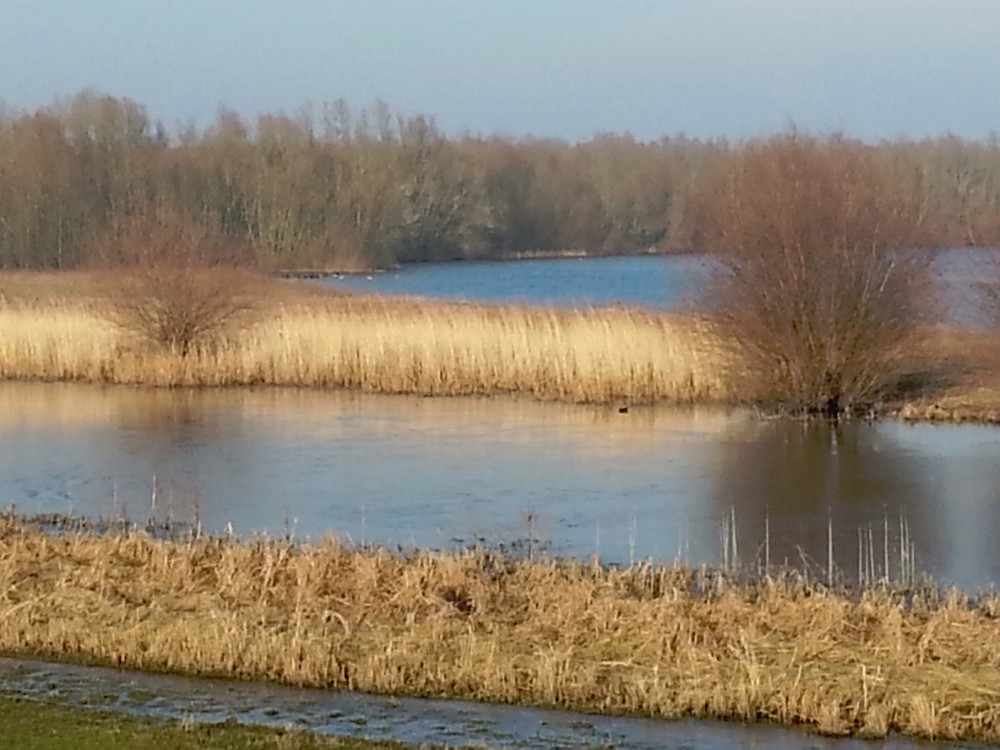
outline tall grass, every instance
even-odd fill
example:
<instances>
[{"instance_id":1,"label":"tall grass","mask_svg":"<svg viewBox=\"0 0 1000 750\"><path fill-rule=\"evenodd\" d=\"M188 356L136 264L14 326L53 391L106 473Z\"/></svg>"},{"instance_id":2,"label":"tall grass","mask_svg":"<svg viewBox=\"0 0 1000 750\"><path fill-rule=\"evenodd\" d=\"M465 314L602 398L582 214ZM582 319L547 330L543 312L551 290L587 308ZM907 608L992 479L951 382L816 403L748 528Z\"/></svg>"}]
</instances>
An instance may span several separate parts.
<instances>
[{"instance_id":1,"label":"tall grass","mask_svg":"<svg viewBox=\"0 0 1000 750\"><path fill-rule=\"evenodd\" d=\"M11 379L78 380L97 382L107 380L112 374L117 357L123 345L122 338L116 327L86 306L69 302L54 302L42 305L4 304L0 301L0 377Z\"/></svg>"},{"instance_id":2,"label":"tall grass","mask_svg":"<svg viewBox=\"0 0 1000 750\"><path fill-rule=\"evenodd\" d=\"M514 561L485 552L394 555L383 550L348 548L333 540L306 546L268 540L165 542L142 536L48 535L0 518L0 651L112 664L130 668L272 680L299 685L569 707L589 711L667 717L718 717L808 725L821 732L883 736L892 730L925 737L1000 740L1000 599L987 595L973 602L962 594L910 589L900 595L883 586L842 594L789 577L734 585L718 573L639 563L623 570L570 562Z\"/></svg>"},{"instance_id":3,"label":"tall grass","mask_svg":"<svg viewBox=\"0 0 1000 750\"><path fill-rule=\"evenodd\" d=\"M610 309L572 311L346 297L322 302L277 304L184 356L144 344L108 323L98 304L78 305L62 302L0 305L0 377L178 386L212 386L258 384L352 388L380 392L443 395L512 393L579 402L719 400L731 397L728 381L729 356L707 323L691 318L670 317L643 311Z\"/></svg>"}]
</instances>

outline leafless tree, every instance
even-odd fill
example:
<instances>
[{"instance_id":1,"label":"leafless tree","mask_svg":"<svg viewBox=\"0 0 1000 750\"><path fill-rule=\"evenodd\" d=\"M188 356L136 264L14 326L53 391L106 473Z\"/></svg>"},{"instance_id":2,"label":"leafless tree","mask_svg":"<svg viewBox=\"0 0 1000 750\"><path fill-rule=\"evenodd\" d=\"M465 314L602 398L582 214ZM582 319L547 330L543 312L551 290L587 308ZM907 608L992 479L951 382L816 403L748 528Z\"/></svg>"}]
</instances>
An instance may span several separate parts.
<instances>
[{"instance_id":1,"label":"leafless tree","mask_svg":"<svg viewBox=\"0 0 1000 750\"><path fill-rule=\"evenodd\" d=\"M793 134L746 146L701 197L699 223L703 241L721 255L729 272L721 273L714 300L766 396L797 411L823 407L835 411L847 402L876 398L894 382L907 338L920 318L927 278L927 255L910 250L913 222L911 207L887 189L866 145L840 139L824 140Z\"/></svg>"},{"instance_id":2,"label":"leafless tree","mask_svg":"<svg viewBox=\"0 0 1000 750\"><path fill-rule=\"evenodd\" d=\"M170 350L184 357L222 332L226 326L253 309L256 278L231 243L173 210L160 208L129 219L93 241L91 263L107 270L114 290L109 316L118 325L147 341Z\"/></svg>"}]
</instances>

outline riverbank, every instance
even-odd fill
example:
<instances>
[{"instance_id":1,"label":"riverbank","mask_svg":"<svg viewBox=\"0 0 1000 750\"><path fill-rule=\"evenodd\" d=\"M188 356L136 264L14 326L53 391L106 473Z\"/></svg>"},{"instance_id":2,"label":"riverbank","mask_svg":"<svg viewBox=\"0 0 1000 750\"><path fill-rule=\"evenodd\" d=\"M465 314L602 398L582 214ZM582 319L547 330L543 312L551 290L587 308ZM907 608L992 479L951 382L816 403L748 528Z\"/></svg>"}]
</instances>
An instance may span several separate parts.
<instances>
[{"instance_id":1,"label":"riverbank","mask_svg":"<svg viewBox=\"0 0 1000 750\"><path fill-rule=\"evenodd\" d=\"M927 329L914 346L906 363L909 374L905 377L900 402L894 407L896 416L909 421L1000 424L1000 331L985 329L970 330L951 326L940 326Z\"/></svg>"},{"instance_id":2,"label":"riverbank","mask_svg":"<svg viewBox=\"0 0 1000 750\"><path fill-rule=\"evenodd\" d=\"M688 716L801 725L817 732L881 737L894 730L914 736L1000 742L1000 599L992 594L976 598L927 588L897 591L875 586L862 591L830 591L796 576L735 582L712 571L642 564L624 570L569 562L511 560L489 552L391 554L384 550L351 548L332 540L302 547L278 540L157 542L145 536L50 535L5 518L0 531L0 652L191 675L213 675L388 694L461 698L663 718Z\"/></svg>"},{"instance_id":3,"label":"riverbank","mask_svg":"<svg viewBox=\"0 0 1000 750\"><path fill-rule=\"evenodd\" d=\"M350 739L324 736L301 730L286 730L243 725L233 722L209 724L178 721L158 721L127 716L119 712L111 712L64 705L53 702L8 699L0 697L0 714L3 718L0 748L10 747L19 750L105 750L111 747L122 750L288 750L404 750L407 746L398 743Z\"/></svg>"}]
</instances>

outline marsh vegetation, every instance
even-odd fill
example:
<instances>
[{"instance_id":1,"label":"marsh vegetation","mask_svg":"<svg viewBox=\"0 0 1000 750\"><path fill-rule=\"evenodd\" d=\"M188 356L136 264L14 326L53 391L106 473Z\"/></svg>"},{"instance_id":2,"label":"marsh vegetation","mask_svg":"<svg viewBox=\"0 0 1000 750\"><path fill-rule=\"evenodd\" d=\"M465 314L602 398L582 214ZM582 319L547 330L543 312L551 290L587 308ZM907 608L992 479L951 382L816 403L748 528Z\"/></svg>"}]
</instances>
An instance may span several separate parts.
<instances>
[{"instance_id":1,"label":"marsh vegetation","mask_svg":"<svg viewBox=\"0 0 1000 750\"><path fill-rule=\"evenodd\" d=\"M37 112L0 118L0 268L60 269L58 276L18 273L0 278L0 378L166 386L298 386L431 395L522 394L541 399L603 404L749 402L796 413L898 408L905 418L997 418L996 332L940 329L927 314L927 247L1000 243L1000 149L958 139L868 146L839 137L784 136L743 144L667 139L651 144L608 135L581 144L443 136L429 119L397 117L381 105L354 115L342 102L294 117L269 114L252 123L225 112L211 128L168 136L133 102L85 93ZM141 535L44 534L7 517L0 522L0 651L135 668L411 695L448 696L658 717L709 717L806 725L820 732L883 737L892 730L923 737L1000 741L998 599L921 586L901 545L899 586L876 576L872 535L858 537L859 588L840 586L831 560L824 583L792 571L742 578L726 545L725 572L635 561L623 567L502 555L490 550L401 554L331 540L299 546L286 539L156 541ZM628 308L558 309L327 294L267 279L264 271L379 268L406 261L497 257L542 251L601 253L707 251L722 262L710 310L682 315ZM987 277L982 293L995 323L996 283Z\"/></svg>"},{"instance_id":2,"label":"marsh vegetation","mask_svg":"<svg viewBox=\"0 0 1000 750\"><path fill-rule=\"evenodd\" d=\"M732 359L707 320L632 310L557 310L418 301L304 295L296 299L280 288L269 297L260 281L254 310L242 310L224 325L217 319L205 334L182 349L173 340L162 342L152 321L141 321L140 332L118 324L122 309L113 298L51 299L38 303L0 302L0 376L12 379L69 380L173 386L277 385L359 389L378 392L441 395L516 393L577 402L725 400L732 392L725 375ZM135 304L154 305L148 296L135 297ZM175 298L182 307L190 300L186 295Z\"/></svg>"},{"instance_id":3,"label":"marsh vegetation","mask_svg":"<svg viewBox=\"0 0 1000 750\"><path fill-rule=\"evenodd\" d=\"M187 349L159 339L155 326L142 330L121 319L136 305L153 305L156 297L122 297L123 281L98 272L20 273L0 275L0 375L6 379L187 386L281 385L429 395L514 394L580 403L700 403L773 402L780 372L769 378L747 360L746 346L728 322L708 315L616 308L571 309L346 295L255 277L222 288L239 296L219 303L230 318L205 330ZM904 418L994 421L1000 418L1000 348L994 328L968 329L925 323L871 356L887 358L879 370L881 388L864 399L884 410L900 409ZM815 369L808 404L815 405L829 388L825 370ZM188 310L181 304L177 321L187 320ZM199 288L216 289L212 276Z\"/></svg>"},{"instance_id":4,"label":"marsh vegetation","mask_svg":"<svg viewBox=\"0 0 1000 750\"><path fill-rule=\"evenodd\" d=\"M215 675L396 694L456 697L668 718L684 716L761 720L808 726L820 732L881 737L892 730L925 737L997 741L1000 643L997 599L917 587L900 590L874 585L856 591L829 589L791 573L743 582L712 571L639 563L623 570L573 562L513 560L487 551L399 556L380 549L352 549L332 540L302 547L278 540L164 542L138 535L98 537L70 533L55 537L4 519L0 533L0 651L197 675Z\"/></svg>"}]
</instances>

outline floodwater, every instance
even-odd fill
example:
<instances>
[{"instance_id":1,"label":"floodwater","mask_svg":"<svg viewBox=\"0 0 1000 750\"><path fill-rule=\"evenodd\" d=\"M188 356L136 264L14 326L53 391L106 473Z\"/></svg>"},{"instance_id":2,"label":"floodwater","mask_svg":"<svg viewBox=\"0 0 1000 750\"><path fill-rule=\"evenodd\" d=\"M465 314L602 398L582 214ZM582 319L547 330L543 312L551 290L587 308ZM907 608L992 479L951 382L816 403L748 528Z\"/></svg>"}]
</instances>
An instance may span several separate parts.
<instances>
[{"instance_id":1,"label":"floodwater","mask_svg":"<svg viewBox=\"0 0 1000 750\"><path fill-rule=\"evenodd\" d=\"M383 697L347 692L298 689L257 683L196 679L0 658L0 696L52 701L163 719L187 719L202 722L220 722L234 719L240 723L301 729L327 734L421 744L507 748L614 748L618 750L662 750L744 748L839 750L934 748L949 747L944 743L921 742L895 737L877 742L819 737L771 726L687 720L671 721L596 716L569 712L457 701Z\"/></svg>"},{"instance_id":2,"label":"floodwater","mask_svg":"<svg viewBox=\"0 0 1000 750\"><path fill-rule=\"evenodd\" d=\"M61 513L144 522L150 518L200 524L206 533L289 535L304 541L334 534L352 543L443 549L474 545L515 546L520 552L586 558L596 554L611 564L648 559L717 564L723 561L720 525L734 519L739 563L754 569L767 563L763 543L769 531L769 562L827 566L828 530L832 525L836 566L850 577L858 571L859 528L875 575L899 576L902 548L914 550L916 570L974 591L1000 581L1000 428L983 426L848 422L840 425L757 419L750 412L702 408L633 407L624 415L615 408L556 404L514 399L428 398L298 390L163 390L0 382L0 508L13 504L19 513Z\"/></svg>"}]
</instances>

